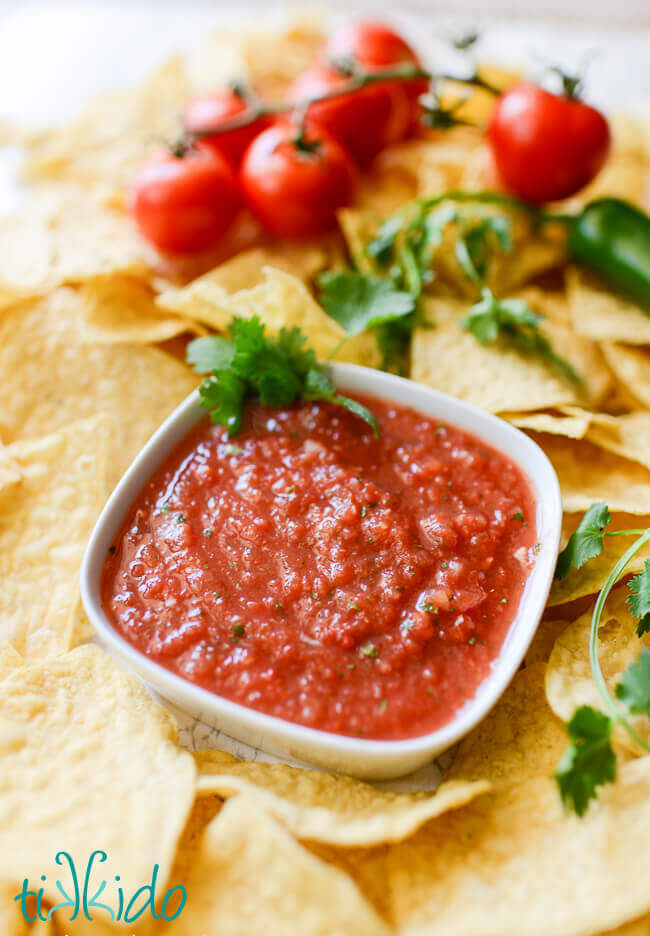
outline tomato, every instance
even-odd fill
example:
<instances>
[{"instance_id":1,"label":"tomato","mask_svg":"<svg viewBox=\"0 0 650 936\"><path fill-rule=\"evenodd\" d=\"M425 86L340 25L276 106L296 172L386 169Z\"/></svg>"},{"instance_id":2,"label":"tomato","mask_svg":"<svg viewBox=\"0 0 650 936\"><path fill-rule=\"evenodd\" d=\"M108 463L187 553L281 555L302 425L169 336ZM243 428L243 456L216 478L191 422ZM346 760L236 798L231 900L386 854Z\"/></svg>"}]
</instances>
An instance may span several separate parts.
<instances>
[{"instance_id":1,"label":"tomato","mask_svg":"<svg viewBox=\"0 0 650 936\"><path fill-rule=\"evenodd\" d=\"M142 235L162 251L173 253L192 253L206 248L216 243L232 224L242 204L241 194L235 173L225 157L204 146L198 145L180 157L168 151L159 151L138 172L128 193L128 207Z\"/></svg>"},{"instance_id":2,"label":"tomato","mask_svg":"<svg viewBox=\"0 0 650 936\"><path fill-rule=\"evenodd\" d=\"M328 61L339 59L352 59L368 71L383 69L402 64L410 64L421 67L421 62L417 54L402 36L381 22L369 21L344 24L334 32L325 46L324 59ZM418 98L428 90L428 79L422 78L401 82L411 102L413 121L419 125L419 107Z\"/></svg>"},{"instance_id":3,"label":"tomato","mask_svg":"<svg viewBox=\"0 0 650 936\"><path fill-rule=\"evenodd\" d=\"M245 154L241 166L241 181L248 204L267 230L278 237L295 238L323 233L335 224L337 210L353 201L358 179L358 171L351 157L340 144L322 128L310 122L301 143L295 142L299 137L299 129L289 122L281 122L267 129L254 140Z\"/></svg>"},{"instance_id":4,"label":"tomato","mask_svg":"<svg viewBox=\"0 0 650 936\"><path fill-rule=\"evenodd\" d=\"M398 82L378 82L329 100L313 103L308 110L309 118L329 132L349 151L361 167L367 167L379 152L388 144L402 139L406 134L410 118L410 106L404 90ZM350 78L325 64L317 63L297 77L290 87L287 94L289 100L299 103L311 98L332 92L349 82Z\"/></svg>"},{"instance_id":5,"label":"tomato","mask_svg":"<svg viewBox=\"0 0 650 936\"><path fill-rule=\"evenodd\" d=\"M610 133L607 121L599 111L581 101L553 94L535 85L523 83L510 88L498 98L488 124L487 134L501 181L508 190L525 200L538 203L563 199L575 193L593 179L605 163L610 148Z\"/></svg>"},{"instance_id":6,"label":"tomato","mask_svg":"<svg viewBox=\"0 0 650 936\"><path fill-rule=\"evenodd\" d=\"M196 97L189 101L185 108L183 119L185 129L190 132L206 129L218 129L220 125L246 111L249 105L244 97L233 90L225 89ZM202 143L217 150L231 160L234 165L238 165L245 150L253 139L268 125L269 121L263 117L238 129L211 136L202 137Z\"/></svg>"}]
</instances>

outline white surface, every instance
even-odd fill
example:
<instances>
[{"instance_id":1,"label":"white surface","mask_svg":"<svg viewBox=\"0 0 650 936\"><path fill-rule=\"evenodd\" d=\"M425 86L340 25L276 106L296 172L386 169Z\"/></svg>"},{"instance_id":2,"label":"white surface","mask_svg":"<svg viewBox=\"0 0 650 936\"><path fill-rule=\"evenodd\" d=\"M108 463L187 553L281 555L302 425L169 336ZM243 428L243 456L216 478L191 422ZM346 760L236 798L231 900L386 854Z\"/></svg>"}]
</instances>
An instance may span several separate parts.
<instances>
[{"instance_id":1,"label":"white surface","mask_svg":"<svg viewBox=\"0 0 650 936\"><path fill-rule=\"evenodd\" d=\"M504 645L488 676L475 694L443 728L421 737L397 741L364 740L318 731L255 711L200 688L150 660L126 642L109 623L101 604L101 576L108 550L123 525L125 515L152 474L198 421L205 417L197 390L174 412L142 450L109 499L90 538L81 573L81 591L86 613L102 640L161 695L206 725L217 726L242 742L272 754L301 760L321 767L371 779L393 779L422 768L462 738L485 716L512 679L533 637L544 609L555 566L562 521L560 489L554 470L543 451L523 433L486 412L428 387L379 371L346 364L332 364L330 370L333 381L340 390L382 398L411 406L434 418L461 427L502 452L522 468L535 492L537 539L541 545Z\"/></svg>"}]
</instances>

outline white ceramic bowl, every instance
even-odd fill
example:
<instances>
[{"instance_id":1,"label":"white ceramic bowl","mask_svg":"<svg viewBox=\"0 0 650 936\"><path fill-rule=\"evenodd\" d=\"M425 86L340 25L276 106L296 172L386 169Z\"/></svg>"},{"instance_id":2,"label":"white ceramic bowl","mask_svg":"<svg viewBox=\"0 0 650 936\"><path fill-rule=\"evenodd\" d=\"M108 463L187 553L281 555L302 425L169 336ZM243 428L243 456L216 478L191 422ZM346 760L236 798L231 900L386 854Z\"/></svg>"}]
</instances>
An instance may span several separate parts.
<instances>
[{"instance_id":1,"label":"white ceramic bowl","mask_svg":"<svg viewBox=\"0 0 650 936\"><path fill-rule=\"evenodd\" d=\"M445 726L424 736L402 740L364 740L312 729L247 708L201 688L167 670L129 645L110 624L101 605L100 579L107 552L135 498L158 467L205 413L199 406L198 390L191 394L163 424L138 455L110 497L92 533L82 566L81 589L85 610L98 633L111 650L168 700L202 721L260 749L368 779L389 779L412 772L458 741L486 715L512 679L534 635L546 602L556 562L562 515L560 492L555 472L542 450L528 437L504 421L438 391L383 372L347 364L333 364L328 371L339 390L382 398L410 407L465 430L504 453L522 468L537 495L536 520L540 549L522 596L517 614L493 668L476 693Z\"/></svg>"}]
</instances>

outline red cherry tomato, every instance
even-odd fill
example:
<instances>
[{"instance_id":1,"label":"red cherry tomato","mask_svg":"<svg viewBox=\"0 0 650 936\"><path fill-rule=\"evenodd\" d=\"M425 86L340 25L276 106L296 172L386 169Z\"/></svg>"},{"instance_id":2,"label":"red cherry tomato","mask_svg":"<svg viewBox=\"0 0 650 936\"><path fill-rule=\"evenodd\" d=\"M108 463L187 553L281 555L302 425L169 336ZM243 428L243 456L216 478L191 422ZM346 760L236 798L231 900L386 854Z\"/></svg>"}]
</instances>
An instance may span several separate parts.
<instances>
[{"instance_id":1,"label":"red cherry tomato","mask_svg":"<svg viewBox=\"0 0 650 936\"><path fill-rule=\"evenodd\" d=\"M245 98L230 89L204 94L189 101L185 108L183 119L185 129L191 132L206 129L217 129L226 121L244 112L248 106ZM202 143L217 150L231 160L234 165L238 165L245 150L253 139L270 123L266 118L260 118L250 124L234 130L201 138Z\"/></svg>"},{"instance_id":2,"label":"red cherry tomato","mask_svg":"<svg viewBox=\"0 0 650 936\"><path fill-rule=\"evenodd\" d=\"M383 23L372 21L362 21L343 25L332 34L325 47L324 56L325 61L340 59L352 59L367 70L385 69L400 64L410 64L420 67L421 61L416 53L403 37ZM419 124L419 109L418 98L427 91L429 82L424 78L401 82L412 104L414 121Z\"/></svg>"},{"instance_id":3,"label":"red cherry tomato","mask_svg":"<svg viewBox=\"0 0 650 936\"><path fill-rule=\"evenodd\" d=\"M498 98L488 125L487 134L501 181L509 191L530 202L539 203L566 198L582 188L596 176L606 160L610 145L610 134L607 121L601 113L581 101L553 94L533 84L520 84L509 89Z\"/></svg>"},{"instance_id":4,"label":"red cherry tomato","mask_svg":"<svg viewBox=\"0 0 650 936\"><path fill-rule=\"evenodd\" d=\"M206 248L216 243L232 224L242 204L242 199L236 176L228 161L220 154L200 145L179 157L162 150L140 169L133 182L128 195L128 207L142 235L162 251L173 253L192 253Z\"/></svg>"},{"instance_id":5,"label":"red cherry tomato","mask_svg":"<svg viewBox=\"0 0 650 936\"><path fill-rule=\"evenodd\" d=\"M329 132L349 151L361 167L366 167L386 145L403 138L406 134L410 118L410 105L405 92L398 82L378 82L329 100L313 103L308 110L309 118ZM310 98L327 94L346 84L351 79L325 64L317 63L297 77L290 87L287 94L289 100L299 104Z\"/></svg>"},{"instance_id":6,"label":"red cherry tomato","mask_svg":"<svg viewBox=\"0 0 650 936\"><path fill-rule=\"evenodd\" d=\"M287 121L270 127L255 139L245 154L241 166L241 181L248 204L267 230L277 237L296 238L324 233L335 224L337 210L353 201L358 178L358 171L351 157L339 143L321 127L309 124L302 143L296 143L300 131Z\"/></svg>"}]
</instances>

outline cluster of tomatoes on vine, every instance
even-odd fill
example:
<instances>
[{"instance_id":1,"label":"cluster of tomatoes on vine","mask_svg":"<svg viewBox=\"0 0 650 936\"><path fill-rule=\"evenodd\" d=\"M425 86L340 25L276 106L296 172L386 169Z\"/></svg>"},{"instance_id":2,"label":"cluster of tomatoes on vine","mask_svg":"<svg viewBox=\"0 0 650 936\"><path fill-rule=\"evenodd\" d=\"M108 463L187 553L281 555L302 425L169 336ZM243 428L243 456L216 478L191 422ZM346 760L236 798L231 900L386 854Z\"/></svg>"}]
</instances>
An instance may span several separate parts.
<instances>
[{"instance_id":1,"label":"cluster of tomatoes on vine","mask_svg":"<svg viewBox=\"0 0 650 936\"><path fill-rule=\"evenodd\" d=\"M316 62L292 83L283 102L261 101L251 89L234 86L189 100L183 115L184 134L178 145L158 153L140 169L129 191L129 208L142 234L161 251L180 254L198 252L218 243L245 205L273 237L295 239L322 234L335 225L336 211L353 202L359 178L384 147L417 134L426 122L431 83L438 77L425 70L413 49L399 34L382 23L362 22L343 26L331 35ZM576 80L564 79L564 94L553 94L532 83L519 83L497 96L486 130L500 184L509 192L534 204L572 196L595 176L607 158L610 136L607 122L601 113L578 98ZM429 125L453 124L453 113L440 108L429 111ZM477 74L467 82L489 88Z\"/></svg>"}]
</instances>

